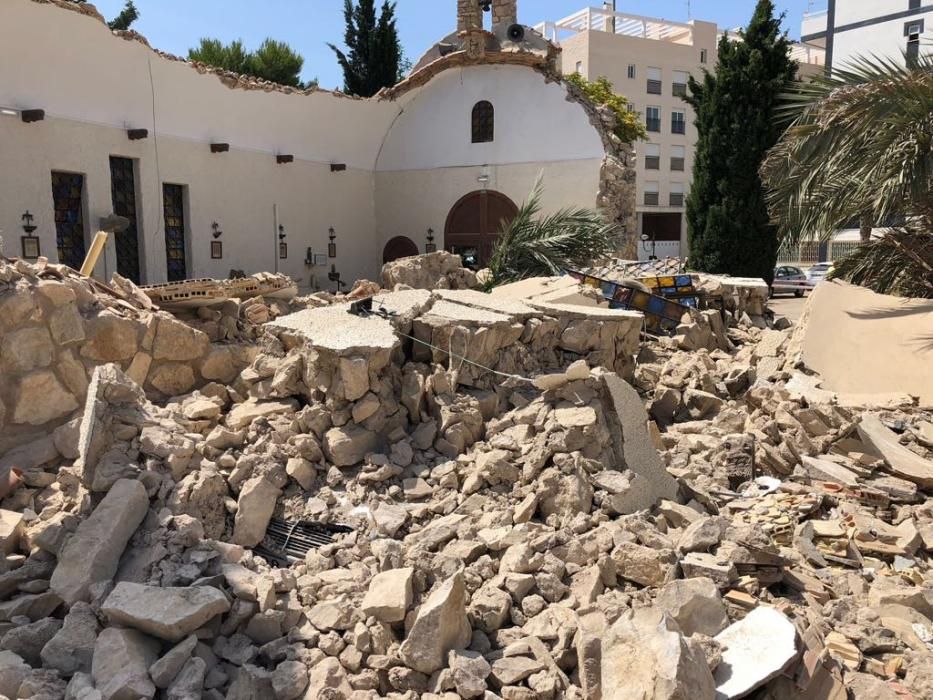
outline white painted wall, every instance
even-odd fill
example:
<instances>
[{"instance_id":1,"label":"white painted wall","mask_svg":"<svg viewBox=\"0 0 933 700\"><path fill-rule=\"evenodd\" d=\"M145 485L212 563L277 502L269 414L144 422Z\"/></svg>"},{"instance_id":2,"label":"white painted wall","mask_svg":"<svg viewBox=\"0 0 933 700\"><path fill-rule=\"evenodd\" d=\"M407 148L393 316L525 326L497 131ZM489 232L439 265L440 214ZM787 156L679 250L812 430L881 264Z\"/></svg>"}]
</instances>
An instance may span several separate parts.
<instances>
[{"instance_id":1,"label":"white painted wall","mask_svg":"<svg viewBox=\"0 0 933 700\"><path fill-rule=\"evenodd\" d=\"M838 69L859 56L881 56L903 61L903 53L907 47L907 38L904 34L904 23L913 23L924 19L924 31L920 36L920 52L930 53L933 40L933 8L924 14L901 18L841 32L837 31L834 35L833 66ZM841 24L841 20L837 17L837 25Z\"/></svg>"},{"instance_id":2,"label":"white painted wall","mask_svg":"<svg viewBox=\"0 0 933 700\"><path fill-rule=\"evenodd\" d=\"M28 0L3 0L0 4L0 27L6 27L0 47L0 106L45 109L49 116L121 128L139 128L204 143L227 142L239 149L292 154L303 159L328 163L336 161L371 170L384 134L398 110L392 103L357 100L322 92L310 95L231 89L213 75L199 73L183 62L163 59L141 42L116 38L105 25L95 19L48 4L41 4Z\"/></svg>"},{"instance_id":3,"label":"white painted wall","mask_svg":"<svg viewBox=\"0 0 933 700\"><path fill-rule=\"evenodd\" d=\"M565 88L556 83L546 83L542 77L527 68L516 66L500 65L470 67L449 70L434 78L426 88L411 93L402 99L403 111L389 131L376 165L378 171L424 170L459 165L494 165L543 161L550 162L603 158L603 145L580 105L567 101ZM490 101L495 109L495 139L493 143L472 144L471 119L473 105L482 100Z\"/></svg>"},{"instance_id":4,"label":"white painted wall","mask_svg":"<svg viewBox=\"0 0 933 700\"><path fill-rule=\"evenodd\" d=\"M582 107L566 100L565 90L533 70L517 66L477 67L447 71L395 102L353 99L322 92L307 95L228 88L215 76L160 56L139 41L117 38L99 20L52 5L25 0L0 0L0 107L45 109L47 119L30 125L0 114L0 223L6 255L20 255L21 215L28 208L36 217L43 256L57 260L50 174L55 169L85 174L85 233L89 244L100 218L112 212L109 155L133 158L137 163L137 197L143 284L165 281L165 254L162 183L187 185L188 277L225 277L232 267L250 272L279 269L308 285L333 288L326 278L329 268L304 266L305 252L325 253L329 226L337 231L337 267L346 281L378 277L384 242L395 235L408 235L423 248L426 228L434 228L441 244L447 213L460 197L483 186L476 181L484 165L490 177L489 188L501 191L520 204L541 172L545 178L544 208L595 204L603 148ZM483 98L496 106L496 139L492 144L471 144L470 119L473 104ZM289 259L277 261L273 206L287 232ZM210 259L211 223L217 220L223 231L224 259ZM94 274L107 279L117 268L112 240ZM128 141L127 128L149 129L147 140ZM210 142L230 143L230 153L211 154ZM295 155L293 164L276 165L277 152ZM331 162L348 164L345 172L330 172Z\"/></svg>"},{"instance_id":5,"label":"white painted wall","mask_svg":"<svg viewBox=\"0 0 933 700\"><path fill-rule=\"evenodd\" d=\"M434 229L437 246L443 246L445 224L450 210L464 195L484 188L476 179L483 174L489 174L487 188L505 194L518 206L526 200L538 176L542 174L545 197L543 204L546 212L569 206L594 206L599 186L600 159L541 163L508 164L488 167L473 166L439 169L380 172L376 173L376 212L377 238L380 242L379 254L387 241L395 236L402 235L410 237L423 252L427 228Z\"/></svg>"}]
</instances>

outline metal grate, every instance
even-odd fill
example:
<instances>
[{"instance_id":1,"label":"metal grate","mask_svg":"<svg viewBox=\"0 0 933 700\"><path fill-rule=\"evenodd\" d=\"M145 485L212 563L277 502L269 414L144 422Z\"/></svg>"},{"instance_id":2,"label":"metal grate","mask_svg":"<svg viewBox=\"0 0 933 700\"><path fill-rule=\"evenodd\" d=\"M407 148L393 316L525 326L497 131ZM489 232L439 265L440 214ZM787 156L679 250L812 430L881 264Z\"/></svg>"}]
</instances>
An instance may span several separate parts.
<instances>
[{"instance_id":1,"label":"metal grate","mask_svg":"<svg viewBox=\"0 0 933 700\"><path fill-rule=\"evenodd\" d=\"M185 232L184 203L184 185L163 184L163 202L165 237L167 278L169 282L183 281L187 278Z\"/></svg>"},{"instance_id":2,"label":"metal grate","mask_svg":"<svg viewBox=\"0 0 933 700\"><path fill-rule=\"evenodd\" d=\"M254 551L268 561L275 563L290 563L303 560L309 551L332 543L335 535L348 533L353 531L351 527L335 524L324 524L301 520L290 522L274 518L271 519L262 543Z\"/></svg>"},{"instance_id":3,"label":"metal grate","mask_svg":"<svg viewBox=\"0 0 933 700\"><path fill-rule=\"evenodd\" d=\"M494 107L489 101L480 101L474 107L472 113L472 143L485 143L494 141Z\"/></svg>"},{"instance_id":4,"label":"metal grate","mask_svg":"<svg viewBox=\"0 0 933 700\"><path fill-rule=\"evenodd\" d=\"M77 270L81 268L86 254L85 233L83 211L83 197L84 175L52 171L51 176L58 255L59 262Z\"/></svg>"},{"instance_id":5,"label":"metal grate","mask_svg":"<svg viewBox=\"0 0 933 700\"><path fill-rule=\"evenodd\" d=\"M138 236L137 210L134 161L129 158L110 156L112 200L114 214L129 219L129 226L124 230L115 234L115 241L117 257L117 272L137 284L141 283Z\"/></svg>"}]
</instances>

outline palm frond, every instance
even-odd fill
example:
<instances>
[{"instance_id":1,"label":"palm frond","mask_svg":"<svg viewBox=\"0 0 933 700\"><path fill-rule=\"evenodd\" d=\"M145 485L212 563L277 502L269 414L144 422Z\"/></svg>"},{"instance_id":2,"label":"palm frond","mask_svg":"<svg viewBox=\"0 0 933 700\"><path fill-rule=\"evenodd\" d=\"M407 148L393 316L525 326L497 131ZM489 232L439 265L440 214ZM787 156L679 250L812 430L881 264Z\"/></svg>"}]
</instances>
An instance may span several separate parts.
<instances>
[{"instance_id":1,"label":"palm frond","mask_svg":"<svg viewBox=\"0 0 933 700\"><path fill-rule=\"evenodd\" d=\"M933 209L933 55L922 55L903 64L892 58L872 56L859 58L824 77L800 84L786 97L781 117L791 122L780 142L770 151L760 171L768 190L769 209L785 243L794 244L805 238L827 239L833 232L864 212L871 212L877 222L897 214L929 216Z\"/></svg>"},{"instance_id":2,"label":"palm frond","mask_svg":"<svg viewBox=\"0 0 933 700\"><path fill-rule=\"evenodd\" d=\"M882 237L860 246L847 256L836 262L830 276L834 279L842 279L880 293L912 297L933 298L933 233L908 229L891 229Z\"/></svg>"},{"instance_id":3,"label":"palm frond","mask_svg":"<svg viewBox=\"0 0 933 700\"><path fill-rule=\"evenodd\" d=\"M569 207L544 216L540 216L543 187L539 178L527 200L520 207L516 216L503 232L493 252L489 265L490 274L487 287L492 287L530 277L555 275L568 268L586 267L608 256L618 248L619 230L616 224L610 222L598 211L580 207Z\"/></svg>"}]
</instances>

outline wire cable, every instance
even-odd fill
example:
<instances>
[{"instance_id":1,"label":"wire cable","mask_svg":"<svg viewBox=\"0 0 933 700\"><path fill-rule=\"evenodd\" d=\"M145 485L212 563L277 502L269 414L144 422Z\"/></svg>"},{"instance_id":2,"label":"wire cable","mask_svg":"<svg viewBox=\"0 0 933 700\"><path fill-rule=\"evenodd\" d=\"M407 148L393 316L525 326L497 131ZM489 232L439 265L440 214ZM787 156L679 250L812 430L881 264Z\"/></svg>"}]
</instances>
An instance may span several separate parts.
<instances>
[{"instance_id":1,"label":"wire cable","mask_svg":"<svg viewBox=\"0 0 933 700\"><path fill-rule=\"evenodd\" d=\"M397 334L403 337L438 351L446 354L450 357L459 360L462 368L463 363L469 364L493 374L506 378L512 379L534 385L534 380L518 375L502 372L491 368L471 360L464 356L453 352L450 348L444 349L426 341L400 331L396 330ZM391 314L383 306L377 310L368 310L360 309L359 314L363 316L377 316L386 320L391 320ZM468 348L469 340L467 337L464 342L464 348L463 352L466 353Z\"/></svg>"}]
</instances>

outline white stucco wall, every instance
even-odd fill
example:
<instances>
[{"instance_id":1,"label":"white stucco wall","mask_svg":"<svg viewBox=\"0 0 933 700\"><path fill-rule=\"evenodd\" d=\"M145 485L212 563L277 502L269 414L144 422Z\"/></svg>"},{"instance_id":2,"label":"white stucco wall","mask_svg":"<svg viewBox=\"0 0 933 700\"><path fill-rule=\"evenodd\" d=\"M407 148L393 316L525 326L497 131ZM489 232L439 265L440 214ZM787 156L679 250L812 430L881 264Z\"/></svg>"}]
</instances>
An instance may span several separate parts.
<instances>
[{"instance_id":1,"label":"white stucco wall","mask_svg":"<svg viewBox=\"0 0 933 700\"><path fill-rule=\"evenodd\" d=\"M28 209L35 215L43 255L57 261L50 171L58 170L85 175L85 243L90 243L100 218L112 212L109 155L135 159L142 283L162 283L166 278L162 184L186 185L187 276L224 278L232 268L252 272L278 269L309 285L332 288L326 274L334 261L345 281L378 277L384 241L395 235L408 235L423 249L425 229L434 228L441 244L447 213L459 198L484 186L476 180L482 172L490 176L486 187L502 192L520 204L541 172L545 180L544 208L595 204L603 148L582 107L566 100L565 90L528 67L490 66L448 70L395 102L353 99L324 92L309 95L229 88L215 76L161 56L139 41L118 38L98 20L53 5L24 0L0 0L0 108L46 110L46 120L26 125L16 116L0 116L0 223L6 255L20 255L21 214ZM471 144L470 119L473 104L485 98L496 107L496 140L490 144ZM338 257L326 267L305 267L305 249L326 253L327 229L337 230ZM105 280L118 268L112 239L94 274ZM216 220L223 230L224 258L210 259L211 223ZM273 207L287 234L289 259L278 261ZM149 138L130 142L126 129L149 129ZM211 154L211 142L230 143L229 153ZM278 165L277 153L294 155L295 163ZM347 164L344 172L331 172L330 163Z\"/></svg>"},{"instance_id":2,"label":"white stucco wall","mask_svg":"<svg viewBox=\"0 0 933 700\"><path fill-rule=\"evenodd\" d=\"M546 83L543 77L525 67L500 65L470 67L449 70L437 76L424 88L401 98L403 112L390 128L376 165L378 171L422 170L447 167L453 164L466 166L595 159L603 157L602 143L580 105L566 101L566 89L557 83ZM471 144L471 118L473 105L482 100L490 101L495 109L495 139L493 143Z\"/></svg>"},{"instance_id":3,"label":"white stucco wall","mask_svg":"<svg viewBox=\"0 0 933 700\"><path fill-rule=\"evenodd\" d=\"M568 205L594 206L598 192L600 167L604 153L601 141L581 105L567 100L565 88L524 67L501 65L453 69L436 76L425 88L401 98L402 111L389 131L377 163L376 190L376 216L379 239L383 244L398 234L408 236L423 250L427 228L434 228L438 244L443 246L443 233L449 211L462 196L484 188L504 193L518 205L527 198L539 174L543 177L545 210L552 211ZM471 109L480 100L489 100L495 108L494 142L472 144ZM480 175L490 178L486 183L479 182Z\"/></svg>"}]
</instances>

